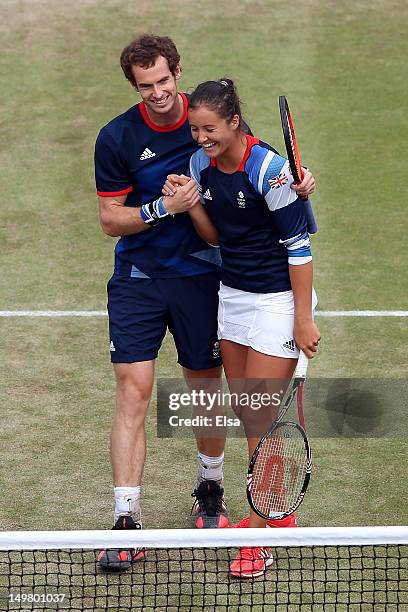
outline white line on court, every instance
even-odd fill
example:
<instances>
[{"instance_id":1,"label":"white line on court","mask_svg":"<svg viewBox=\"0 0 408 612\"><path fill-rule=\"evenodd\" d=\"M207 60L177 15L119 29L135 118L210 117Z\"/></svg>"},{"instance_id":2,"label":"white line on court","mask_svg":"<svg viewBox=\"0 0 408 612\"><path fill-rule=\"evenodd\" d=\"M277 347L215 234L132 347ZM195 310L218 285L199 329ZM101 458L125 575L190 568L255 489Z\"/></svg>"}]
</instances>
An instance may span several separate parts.
<instances>
[{"instance_id":1,"label":"white line on court","mask_svg":"<svg viewBox=\"0 0 408 612\"><path fill-rule=\"evenodd\" d=\"M387 311L356 310L346 311L316 311L316 316L327 317L393 317L408 317L408 311L399 311L395 310Z\"/></svg>"},{"instance_id":2,"label":"white line on court","mask_svg":"<svg viewBox=\"0 0 408 612\"><path fill-rule=\"evenodd\" d=\"M107 317L107 311L73 311L69 310L59 311L42 311L38 310L30 311L26 310L8 311L0 311L0 317L25 317L29 318L40 317L47 317L51 318L62 317ZM408 317L408 311L398 310L383 311L377 310L343 310L339 311L316 311L316 316L329 318L344 317Z\"/></svg>"},{"instance_id":3,"label":"white line on court","mask_svg":"<svg viewBox=\"0 0 408 612\"><path fill-rule=\"evenodd\" d=\"M47 317L51 318L56 317L103 317L107 316L107 311L26 311L22 310L20 311L0 311L0 317L25 317L29 318L36 317Z\"/></svg>"}]
</instances>

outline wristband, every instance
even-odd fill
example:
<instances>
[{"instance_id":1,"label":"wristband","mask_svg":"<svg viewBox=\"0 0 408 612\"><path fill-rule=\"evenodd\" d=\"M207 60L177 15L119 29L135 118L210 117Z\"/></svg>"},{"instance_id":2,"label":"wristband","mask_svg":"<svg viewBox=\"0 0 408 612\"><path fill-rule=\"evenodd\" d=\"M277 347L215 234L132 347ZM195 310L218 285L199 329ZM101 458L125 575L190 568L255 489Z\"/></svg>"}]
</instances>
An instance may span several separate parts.
<instances>
[{"instance_id":1,"label":"wristband","mask_svg":"<svg viewBox=\"0 0 408 612\"><path fill-rule=\"evenodd\" d=\"M166 209L163 201L163 197L160 198L152 202L142 205L140 209L140 215L142 219L146 224L151 225L155 225L159 223L170 214Z\"/></svg>"}]
</instances>

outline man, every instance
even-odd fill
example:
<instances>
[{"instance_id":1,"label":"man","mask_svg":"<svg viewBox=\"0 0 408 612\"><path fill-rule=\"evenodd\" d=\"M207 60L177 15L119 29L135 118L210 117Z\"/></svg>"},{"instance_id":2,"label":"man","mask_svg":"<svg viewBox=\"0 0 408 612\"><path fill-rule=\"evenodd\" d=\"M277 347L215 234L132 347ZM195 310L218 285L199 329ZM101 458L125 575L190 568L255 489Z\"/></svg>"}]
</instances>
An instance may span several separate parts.
<instances>
[{"instance_id":1,"label":"man","mask_svg":"<svg viewBox=\"0 0 408 612\"><path fill-rule=\"evenodd\" d=\"M160 196L167 174L182 174L188 166L189 158L198 147L192 138L187 118L187 96L177 91L177 82L181 76L180 57L173 42L167 37L142 35L122 51L121 64L124 74L141 96L143 101L111 121L99 133L95 150L95 169L101 227L107 235L120 238L116 246L114 274L108 284L108 306L111 356L117 383L116 408L111 437L111 448L115 501L115 529L141 528L140 489L146 451L145 420L153 386L155 360L167 329L172 333L185 378L192 388L200 388L202 379L220 380L221 364L217 335L218 275L218 250L203 242L194 231L189 215L184 213L200 200L196 183L191 179L172 196ZM197 437L198 467L195 495L196 527L228 527L228 519L223 497L223 461L224 439ZM126 569L132 561L145 556L141 550L106 550L100 554L99 562L105 568ZM313 192L315 179L308 172L298 190L300 194Z\"/></svg>"}]
</instances>

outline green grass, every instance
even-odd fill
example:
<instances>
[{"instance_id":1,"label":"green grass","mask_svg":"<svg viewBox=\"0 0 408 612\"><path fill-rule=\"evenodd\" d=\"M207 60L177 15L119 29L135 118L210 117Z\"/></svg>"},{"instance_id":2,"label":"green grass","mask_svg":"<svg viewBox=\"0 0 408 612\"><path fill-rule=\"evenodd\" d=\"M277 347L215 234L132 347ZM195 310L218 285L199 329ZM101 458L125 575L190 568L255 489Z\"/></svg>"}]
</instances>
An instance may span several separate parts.
<instances>
[{"instance_id":1,"label":"green grass","mask_svg":"<svg viewBox=\"0 0 408 612\"><path fill-rule=\"evenodd\" d=\"M283 149L277 105L278 94L286 93L294 113L303 158L315 173L319 182L315 202L321 232L314 240L317 285L322 308L403 308L406 303L405 259L402 209L405 166L400 150L407 137L407 120L404 108L408 85L402 77L408 48L402 25L408 7L402 2L302 2L283 6L277 2L236 2L233 8L223 0L215 6L175 1L163 3L75 0L71 6L49 1L10 1L1 3L4 14L0 51L3 98L0 134L6 145L0 154L3 223L1 291L4 307L101 308L105 302L103 287L112 267L113 241L99 232L92 166L93 145L100 126L138 100L135 93L123 77L118 61L120 51L137 30L170 32L181 50L183 70L182 86L189 91L198 81L228 74L238 82L246 116L256 134Z\"/></svg>"},{"instance_id":2,"label":"green grass","mask_svg":"<svg viewBox=\"0 0 408 612\"><path fill-rule=\"evenodd\" d=\"M5 384L2 390L3 424L0 436L3 466L0 477L3 499L0 509L0 519L3 529L82 528L108 528L111 522L112 496L108 441L113 411L114 381L107 359L106 318L94 319L0 319L0 330L7 362L3 369ZM314 479L300 513L303 525L406 524L408 517L401 496L406 478L405 457L407 442L394 432L380 439L313 438L314 462ZM193 439L156 439L155 397L153 398L148 424L149 450L145 471L143 495L145 524L153 528L190 526L191 490L193 484L195 447ZM229 439L226 448L226 490L234 521L246 514L244 475L246 471L246 445L243 439ZM346 361L342 345L334 345L325 359L325 348L311 367L311 375L327 379L346 376L346 363L359 364L360 347L356 345L349 347ZM157 373L162 378L179 376L172 341L168 336L162 351ZM353 372L353 376L370 376L377 379L383 376L381 367L374 358L364 364L367 369ZM371 319L366 327L366 334L374 336L378 323ZM383 334L392 336L395 320L384 324ZM338 322L332 321L326 332L336 335ZM363 506L355 492L363 492L367 498ZM337 364L344 362L344 368L338 373ZM312 423L320 419L314 410ZM165 503L158 503L164 494ZM322 420L326 414L322 405ZM169 479L177 484L170 487Z\"/></svg>"},{"instance_id":3,"label":"green grass","mask_svg":"<svg viewBox=\"0 0 408 612\"><path fill-rule=\"evenodd\" d=\"M99 230L93 172L93 145L100 127L139 99L121 74L118 57L135 33L152 31L173 36L182 55L182 88L189 91L201 80L228 75L236 80L244 105L244 113L255 134L283 150L277 102L278 94L286 93L294 115L302 157L318 178L314 200L320 231L313 241L319 309L408 309L404 242L406 162L402 153L408 138L406 104L408 85L404 78L408 48L406 32L407 4L401 0L280 2L276 0L220 2L79 0L63 3L47 0L2 0L0 8L0 85L2 92L0 130L1 249L0 276L1 310L38 309L103 309L106 303L105 286L112 270L114 242ZM111 527L112 501L109 437L114 401L114 379L108 359L107 319L14 319L0 319L3 358L0 397L3 419L0 437L2 453L0 523L3 529L95 529ZM314 477L299 515L303 525L407 524L406 434L376 438L314 438ZM320 319L318 320L322 335L320 354L311 367L311 376L325 378L407 379L407 319ZM149 447L143 487L144 522L147 527L189 527L190 497L194 476L195 441L157 439L154 398L148 424ZM245 495L246 448L244 440L230 439L226 451L226 492L233 521L247 514ZM158 362L158 377L179 376L171 337L167 337Z\"/></svg>"}]
</instances>

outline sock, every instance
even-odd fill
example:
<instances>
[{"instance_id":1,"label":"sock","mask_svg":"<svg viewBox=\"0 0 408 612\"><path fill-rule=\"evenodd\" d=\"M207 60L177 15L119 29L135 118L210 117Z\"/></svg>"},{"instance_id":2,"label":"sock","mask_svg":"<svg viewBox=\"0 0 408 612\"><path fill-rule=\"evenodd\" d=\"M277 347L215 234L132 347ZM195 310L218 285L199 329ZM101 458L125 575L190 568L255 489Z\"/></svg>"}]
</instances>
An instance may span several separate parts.
<instances>
[{"instance_id":1,"label":"sock","mask_svg":"<svg viewBox=\"0 0 408 612\"><path fill-rule=\"evenodd\" d=\"M130 515L135 522L141 523L140 493L141 486L135 487L114 487L115 506L114 521L116 522L120 515Z\"/></svg>"},{"instance_id":2,"label":"sock","mask_svg":"<svg viewBox=\"0 0 408 612\"><path fill-rule=\"evenodd\" d=\"M205 480L215 480L222 488L223 484L223 475L224 453L216 457L210 457L198 452L197 455L197 473L196 488L198 488L199 484Z\"/></svg>"}]
</instances>

